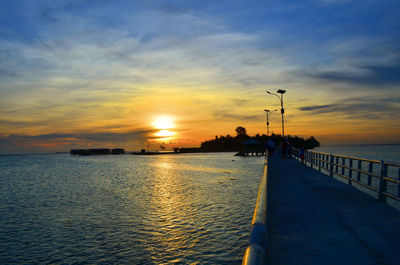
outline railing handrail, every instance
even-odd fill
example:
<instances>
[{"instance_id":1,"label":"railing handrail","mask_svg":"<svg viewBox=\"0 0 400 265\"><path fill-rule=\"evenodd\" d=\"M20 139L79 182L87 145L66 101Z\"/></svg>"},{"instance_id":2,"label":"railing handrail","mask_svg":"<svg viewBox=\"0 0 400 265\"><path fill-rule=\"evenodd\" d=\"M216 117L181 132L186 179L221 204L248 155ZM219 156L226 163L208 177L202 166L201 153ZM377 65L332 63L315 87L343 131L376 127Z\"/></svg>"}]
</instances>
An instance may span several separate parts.
<instances>
[{"instance_id":1,"label":"railing handrail","mask_svg":"<svg viewBox=\"0 0 400 265\"><path fill-rule=\"evenodd\" d=\"M370 159L349 156L333 154L320 152L307 150L304 152L307 152L316 154L327 155L327 156L332 155L333 157L337 157L341 158L357 160L357 161L370 162L378 164L380 164L382 161ZM387 161L383 161L385 165L393 166L396 167L400 168L400 164L399 164L395 162ZM329 161L317 158L315 158L316 160L325 161L328 163L329 163ZM356 171L358 169L356 168L351 168Z\"/></svg>"},{"instance_id":2,"label":"railing handrail","mask_svg":"<svg viewBox=\"0 0 400 265\"><path fill-rule=\"evenodd\" d=\"M389 162L385 161L385 164L392 166L399 167L400 169L400 164L393 162Z\"/></svg>"},{"instance_id":3,"label":"railing handrail","mask_svg":"<svg viewBox=\"0 0 400 265\"><path fill-rule=\"evenodd\" d=\"M313 169L315 165L320 171L322 170L329 172L329 177L335 175L347 180L350 186L353 182L378 193L378 198L384 202L388 198L400 201L400 164L393 162L388 162L362 158L342 155L337 155L307 150L305 153L305 162L310 164ZM389 176L394 170L398 170L398 174L397 178ZM373 185L372 178L378 179L378 187ZM367 176L368 179L367 183L361 181L361 176ZM362 169L362 165L367 166L368 164L368 171ZM388 189L388 183L392 183L391 189L392 193ZM389 166L393 171L388 170ZM376 163L380 167L376 168ZM354 172L356 176L352 176ZM393 185L397 185L397 187L393 187ZM338 171L339 167L341 172ZM398 168L393 170L392 168ZM347 176L345 173L347 171Z\"/></svg>"},{"instance_id":4,"label":"railing handrail","mask_svg":"<svg viewBox=\"0 0 400 265\"><path fill-rule=\"evenodd\" d=\"M267 157L265 158L263 174L261 178L260 185L258 191L257 200L254 212L252 221L252 225L250 235L250 242L248 246L245 251L242 263L242 265L247 265L264 264L266 259L266 252L267 218L267 195L268 165L268 161Z\"/></svg>"},{"instance_id":5,"label":"railing handrail","mask_svg":"<svg viewBox=\"0 0 400 265\"><path fill-rule=\"evenodd\" d=\"M333 154L334 157L337 157L351 159L363 161L368 162L378 163L378 164L382 161L369 159L364 158L348 156L344 155ZM326 153L322 152L312 151L306 150L306 152L315 153L315 154L330 155L330 153ZM400 165L391 162L387 162L385 163L390 163L394 165L396 165L400 167Z\"/></svg>"}]
</instances>

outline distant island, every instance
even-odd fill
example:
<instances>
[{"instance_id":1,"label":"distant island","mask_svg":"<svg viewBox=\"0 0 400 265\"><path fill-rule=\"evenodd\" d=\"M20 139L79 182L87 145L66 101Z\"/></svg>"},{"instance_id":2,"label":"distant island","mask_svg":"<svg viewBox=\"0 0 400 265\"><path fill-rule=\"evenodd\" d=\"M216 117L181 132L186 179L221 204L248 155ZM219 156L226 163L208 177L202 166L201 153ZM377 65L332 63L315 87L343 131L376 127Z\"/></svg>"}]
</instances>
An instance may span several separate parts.
<instances>
[{"instance_id":1,"label":"distant island","mask_svg":"<svg viewBox=\"0 0 400 265\"><path fill-rule=\"evenodd\" d=\"M185 153L202 152L233 152L240 151L243 147L243 143L247 141L252 139L256 141L265 144L271 138L278 146L282 141L283 137L279 134L271 134L270 136L257 134L254 136L248 136L247 131L244 127L240 126L236 128L236 136L227 135L225 136L217 136L213 139L202 142L200 147L184 148L173 148L177 152ZM306 139L301 137L288 135L284 137L292 144L294 148L298 149L304 146L305 149L312 149L321 146L319 142L316 138L312 136Z\"/></svg>"},{"instance_id":2,"label":"distant island","mask_svg":"<svg viewBox=\"0 0 400 265\"><path fill-rule=\"evenodd\" d=\"M71 155L87 156L88 155L118 155L122 154L145 155L181 153L217 152L240 152L244 149L248 149L250 143L252 151L261 153L265 152L265 147L268 140L271 139L279 146L284 138L279 134L271 134L270 136L257 134L254 136L249 136L246 129L239 125L236 129L236 136L227 135L225 136L217 136L213 139L202 142L200 147L182 147L184 148L174 147L173 151L161 151L163 152L156 151L150 152L143 149L139 152L131 152L127 153L124 149L120 148L109 149L107 148L83 149L73 149L69 151ZM312 135L310 138L305 139L301 137L288 135L284 137L294 148L298 149L304 146L305 149L312 149L321 145Z\"/></svg>"}]
</instances>

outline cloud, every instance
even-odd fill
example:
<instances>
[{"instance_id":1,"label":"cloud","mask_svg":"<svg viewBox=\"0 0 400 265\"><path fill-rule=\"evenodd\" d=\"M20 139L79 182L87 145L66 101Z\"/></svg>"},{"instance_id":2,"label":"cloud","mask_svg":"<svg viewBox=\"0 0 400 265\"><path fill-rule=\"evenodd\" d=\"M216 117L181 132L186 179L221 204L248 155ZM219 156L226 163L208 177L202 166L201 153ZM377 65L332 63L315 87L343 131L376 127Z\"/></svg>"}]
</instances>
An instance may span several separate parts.
<instances>
[{"instance_id":1,"label":"cloud","mask_svg":"<svg viewBox=\"0 0 400 265\"><path fill-rule=\"evenodd\" d=\"M144 142L148 139L150 135L156 132L156 130L148 129L141 129L127 132L109 132L87 133L75 133L71 134L67 133L58 133L35 135L30 135L14 134L6 136L0 136L0 153L14 153L25 152L27 149L30 152L63 151L75 148L100 147L117 147L115 146L123 147L132 142Z\"/></svg>"},{"instance_id":2,"label":"cloud","mask_svg":"<svg viewBox=\"0 0 400 265\"><path fill-rule=\"evenodd\" d=\"M126 132L109 132L87 133L80 133L74 134L62 133L58 133L35 135L28 135L14 134L7 136L1 136L2 140L16 141L21 143L25 141L50 141L68 139L85 140L85 141L102 143L103 142L123 142L131 140L145 140L147 135L155 132L158 130L147 129L149 130L138 130Z\"/></svg>"},{"instance_id":3,"label":"cloud","mask_svg":"<svg viewBox=\"0 0 400 265\"><path fill-rule=\"evenodd\" d=\"M234 120L236 121L240 120L245 121L255 120L259 120L260 119L260 115L250 115L236 114L232 112L224 110L219 110L221 111L215 111L214 110L213 115L216 119L225 120Z\"/></svg>"},{"instance_id":4,"label":"cloud","mask_svg":"<svg viewBox=\"0 0 400 265\"><path fill-rule=\"evenodd\" d=\"M14 78L18 76L19 75L15 72L5 69L0 69L0 78L5 77Z\"/></svg>"},{"instance_id":5,"label":"cloud","mask_svg":"<svg viewBox=\"0 0 400 265\"><path fill-rule=\"evenodd\" d=\"M377 87L377 85L386 86L396 86L400 85L400 63L389 65L368 65L360 66L357 72L329 71L318 71L307 75L313 78L318 79L323 81L337 83L335 82L372 87Z\"/></svg>"},{"instance_id":6,"label":"cloud","mask_svg":"<svg viewBox=\"0 0 400 265\"><path fill-rule=\"evenodd\" d=\"M396 96L393 97L381 98L365 97L344 99L344 100L332 104L320 105L315 105L305 106L298 108L301 111L311 112L313 115L326 114L344 114L346 119L365 119L369 120L373 119L384 120L393 120L400 119L400 98Z\"/></svg>"},{"instance_id":7,"label":"cloud","mask_svg":"<svg viewBox=\"0 0 400 265\"><path fill-rule=\"evenodd\" d=\"M164 12L168 14L175 15L187 14L188 13L194 10L194 6L190 6L189 4L185 2L181 2L179 5L175 3L169 2L165 3L160 3L158 4L150 3L151 6L152 4L154 5L149 7L163 12Z\"/></svg>"},{"instance_id":8,"label":"cloud","mask_svg":"<svg viewBox=\"0 0 400 265\"><path fill-rule=\"evenodd\" d=\"M315 0L292 3L288 0L275 3L228 1L114 1L63 0L59 1L32 0L33 1L1 1L0 17L0 111L3 115L0 124L3 134L22 133L48 135L52 141L69 142L53 135L57 131L72 132L81 130L94 131L106 131L115 124L125 125L113 130L126 130L144 126L151 115L167 110L197 121L203 118L209 124L226 120L233 124L240 120L258 121L260 115L253 115L257 107L261 112L265 105L259 96L269 87L281 87L302 98L309 93L318 93L323 105L311 104L301 108L303 114L314 113L339 113L351 118L351 108L366 117L369 108L378 113L398 109L395 102L386 102L386 107L379 109L380 99L356 100L342 103L330 98L332 93L326 94L325 88L340 90L350 89L361 96L378 87L386 92L398 88L400 81L399 47L397 9L393 8L399 1L389 1L393 5L383 5L378 1L359 2L349 5L333 5L349 1L339 0L320 0L318 5ZM79 134L65 137L85 141L115 142L119 139L140 139L140 134L122 134L114 140L114 134ZM156 100L163 91L169 91L168 100ZM42 139L31 138L32 142L42 143ZM198 97L196 104L187 103ZM198 127L213 127L198 123ZM327 100L333 100L333 104L326 104ZM200 103L208 98L209 103Z\"/></svg>"},{"instance_id":9,"label":"cloud","mask_svg":"<svg viewBox=\"0 0 400 265\"><path fill-rule=\"evenodd\" d=\"M238 107L245 106L247 104L251 104L252 100L252 99L235 98L234 98L232 100L235 106Z\"/></svg>"},{"instance_id":10,"label":"cloud","mask_svg":"<svg viewBox=\"0 0 400 265\"><path fill-rule=\"evenodd\" d=\"M354 0L313 0L319 3L326 4L342 4L346 3L357 2Z\"/></svg>"},{"instance_id":11,"label":"cloud","mask_svg":"<svg viewBox=\"0 0 400 265\"><path fill-rule=\"evenodd\" d=\"M299 110L304 111L314 111L318 110L331 109L335 107L337 105L333 104L329 104L325 105L317 105L301 107L300 106Z\"/></svg>"}]
</instances>

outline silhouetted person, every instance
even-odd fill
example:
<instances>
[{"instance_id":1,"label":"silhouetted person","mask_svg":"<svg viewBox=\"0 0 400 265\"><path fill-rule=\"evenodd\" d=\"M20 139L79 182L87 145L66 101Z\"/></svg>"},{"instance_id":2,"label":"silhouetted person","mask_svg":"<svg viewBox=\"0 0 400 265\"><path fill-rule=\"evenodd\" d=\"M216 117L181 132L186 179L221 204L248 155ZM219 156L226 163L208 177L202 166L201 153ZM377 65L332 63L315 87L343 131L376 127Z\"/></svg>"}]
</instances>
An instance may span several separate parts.
<instances>
[{"instance_id":1,"label":"silhouetted person","mask_svg":"<svg viewBox=\"0 0 400 265\"><path fill-rule=\"evenodd\" d=\"M267 143L267 147L266 145L268 151L268 155L269 157L273 155L275 150L275 142L270 138Z\"/></svg>"},{"instance_id":2,"label":"silhouetted person","mask_svg":"<svg viewBox=\"0 0 400 265\"><path fill-rule=\"evenodd\" d=\"M302 146L299 150L298 154L299 154L301 160L301 164L304 165L304 161L305 149L303 144Z\"/></svg>"},{"instance_id":3,"label":"silhouetted person","mask_svg":"<svg viewBox=\"0 0 400 265\"><path fill-rule=\"evenodd\" d=\"M286 158L287 148L287 141L284 139L283 139L281 147L281 158Z\"/></svg>"},{"instance_id":4,"label":"silhouetted person","mask_svg":"<svg viewBox=\"0 0 400 265\"><path fill-rule=\"evenodd\" d=\"M291 158L293 154L293 146L288 140L287 143L287 147L288 157Z\"/></svg>"}]
</instances>

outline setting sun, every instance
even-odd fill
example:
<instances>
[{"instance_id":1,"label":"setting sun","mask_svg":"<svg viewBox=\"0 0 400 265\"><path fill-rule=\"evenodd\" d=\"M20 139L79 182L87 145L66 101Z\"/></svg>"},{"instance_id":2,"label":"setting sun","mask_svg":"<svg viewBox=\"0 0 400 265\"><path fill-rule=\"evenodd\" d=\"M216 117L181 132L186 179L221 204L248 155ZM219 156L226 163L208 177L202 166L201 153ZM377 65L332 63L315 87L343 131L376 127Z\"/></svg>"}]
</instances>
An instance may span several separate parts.
<instances>
[{"instance_id":1,"label":"setting sun","mask_svg":"<svg viewBox=\"0 0 400 265\"><path fill-rule=\"evenodd\" d=\"M160 130L159 132L155 133L156 136L161 137L170 137L174 135L175 135L175 133L171 131L167 130Z\"/></svg>"},{"instance_id":2,"label":"setting sun","mask_svg":"<svg viewBox=\"0 0 400 265\"><path fill-rule=\"evenodd\" d=\"M159 116L158 118L157 116L153 122L153 126L157 129L164 130L170 129L175 127L173 121L173 119L169 116Z\"/></svg>"},{"instance_id":3,"label":"setting sun","mask_svg":"<svg viewBox=\"0 0 400 265\"><path fill-rule=\"evenodd\" d=\"M170 130L174 128L175 128L174 120L171 116L167 116L165 115L163 116L159 116L154 119L152 123L152 124L155 128L159 130L159 131L154 134L154 135L159 138L156 140L164 140L169 139L177 134L173 131Z\"/></svg>"}]
</instances>

